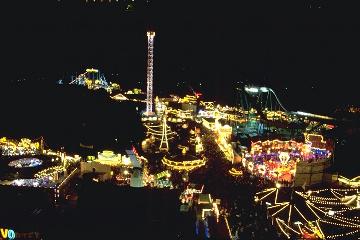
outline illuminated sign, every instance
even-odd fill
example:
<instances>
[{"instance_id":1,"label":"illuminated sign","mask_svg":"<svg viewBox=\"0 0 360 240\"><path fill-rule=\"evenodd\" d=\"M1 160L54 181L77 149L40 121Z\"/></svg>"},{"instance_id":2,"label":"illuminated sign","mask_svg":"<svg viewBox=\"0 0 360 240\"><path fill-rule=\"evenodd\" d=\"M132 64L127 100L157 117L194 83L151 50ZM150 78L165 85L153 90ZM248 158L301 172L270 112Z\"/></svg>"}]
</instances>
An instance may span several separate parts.
<instances>
[{"instance_id":1,"label":"illuminated sign","mask_svg":"<svg viewBox=\"0 0 360 240\"><path fill-rule=\"evenodd\" d=\"M11 229L4 228L0 228L0 239L15 239L15 231Z\"/></svg>"},{"instance_id":2,"label":"illuminated sign","mask_svg":"<svg viewBox=\"0 0 360 240\"><path fill-rule=\"evenodd\" d=\"M167 170L161 172L157 174L156 173L156 178L159 179L165 177L169 178L171 175L171 173Z\"/></svg>"}]
</instances>

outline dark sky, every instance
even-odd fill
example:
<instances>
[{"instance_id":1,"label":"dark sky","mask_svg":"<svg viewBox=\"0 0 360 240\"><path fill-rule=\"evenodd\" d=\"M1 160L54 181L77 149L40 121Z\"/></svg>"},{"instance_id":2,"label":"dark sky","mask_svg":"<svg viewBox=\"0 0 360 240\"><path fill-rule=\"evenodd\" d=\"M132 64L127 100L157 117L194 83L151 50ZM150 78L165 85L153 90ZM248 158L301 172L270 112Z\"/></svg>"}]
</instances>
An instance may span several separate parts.
<instances>
[{"instance_id":1,"label":"dark sky","mask_svg":"<svg viewBox=\"0 0 360 240\"><path fill-rule=\"evenodd\" d=\"M233 83L237 81L257 82L274 88L285 101L293 102L293 108L301 108L304 98L309 99L304 108L314 103L333 106L343 103L360 103L355 85L359 78L360 26L359 16L354 5L344 1L268 1L249 0L225 1L152 0L148 3L143 0L134 0L132 11L125 11L126 5L132 1L106 2L88 3L84 0L9 0L0 2L1 20L1 68L3 75L0 81L7 81L25 78L46 81L70 78L71 74L80 73L87 67L99 68L110 80L117 81L122 85L127 87L136 86L138 82L144 83L146 70L146 28L156 30L155 45L155 68L154 72L155 90L159 93L168 89L175 92L179 81L220 98L232 98Z\"/></svg>"}]
</instances>

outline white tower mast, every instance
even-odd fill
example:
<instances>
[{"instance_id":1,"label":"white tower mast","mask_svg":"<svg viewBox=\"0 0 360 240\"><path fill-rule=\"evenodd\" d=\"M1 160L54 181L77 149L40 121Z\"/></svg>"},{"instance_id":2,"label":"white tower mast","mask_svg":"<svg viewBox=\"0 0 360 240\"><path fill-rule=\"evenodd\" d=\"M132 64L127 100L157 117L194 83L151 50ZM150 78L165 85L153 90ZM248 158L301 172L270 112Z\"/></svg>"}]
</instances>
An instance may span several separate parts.
<instances>
[{"instance_id":1,"label":"white tower mast","mask_svg":"<svg viewBox=\"0 0 360 240\"><path fill-rule=\"evenodd\" d=\"M164 114L162 122L162 137L160 145L159 150L163 150L168 151L169 149L168 139L167 134L168 134L167 131L167 124L166 120L167 116L168 115Z\"/></svg>"},{"instance_id":2,"label":"white tower mast","mask_svg":"<svg viewBox=\"0 0 360 240\"><path fill-rule=\"evenodd\" d=\"M146 115L153 115L153 51L155 32L151 31L150 31L147 32L148 44L148 52L147 71L147 89L146 108Z\"/></svg>"}]
</instances>

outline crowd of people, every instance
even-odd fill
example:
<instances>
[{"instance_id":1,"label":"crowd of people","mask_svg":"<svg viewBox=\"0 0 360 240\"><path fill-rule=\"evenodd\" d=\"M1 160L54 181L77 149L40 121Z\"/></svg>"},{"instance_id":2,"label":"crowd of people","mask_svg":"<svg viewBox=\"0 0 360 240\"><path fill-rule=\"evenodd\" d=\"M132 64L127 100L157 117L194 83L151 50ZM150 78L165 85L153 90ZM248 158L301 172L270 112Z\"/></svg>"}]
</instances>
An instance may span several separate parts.
<instances>
[{"instance_id":1,"label":"crowd of people","mask_svg":"<svg viewBox=\"0 0 360 240\"><path fill-rule=\"evenodd\" d=\"M282 239L280 235L271 223L271 218L267 219L266 207L259 205L254 202L254 197L255 193L263 189L273 186L274 183L269 180L252 175L243 168L243 174L237 177L233 177L233 187L234 197L228 200L225 213L228 219L231 233L234 239L247 239L251 240L274 239Z\"/></svg>"},{"instance_id":2,"label":"crowd of people","mask_svg":"<svg viewBox=\"0 0 360 240\"><path fill-rule=\"evenodd\" d=\"M190 175L190 179L201 181L205 186L206 191L211 192L213 198L221 198L221 213L227 217L231 233L234 239L247 239L251 240L272 239L282 239L281 236L271 223L271 219L267 219L266 209L259 205L255 205L254 198L255 193L269 187L274 187L274 182L268 179L250 174L240 163L238 167L242 170L242 174L238 176L233 176L227 172L232 166L230 162L226 160L219 148L216 145L211 134L207 134L203 139L205 150L205 155L208 160L207 164L204 168L197 170Z\"/></svg>"},{"instance_id":3,"label":"crowd of people","mask_svg":"<svg viewBox=\"0 0 360 240\"><path fill-rule=\"evenodd\" d=\"M258 205L254 203L246 203L245 205L243 199L240 198L234 201L233 206L230 210L228 214L229 215L228 220L231 226L231 230L232 234L234 240L239 239L257 240L274 239L282 239L280 234L274 228L271 223L271 220L267 218L266 211L263 205Z\"/></svg>"}]
</instances>

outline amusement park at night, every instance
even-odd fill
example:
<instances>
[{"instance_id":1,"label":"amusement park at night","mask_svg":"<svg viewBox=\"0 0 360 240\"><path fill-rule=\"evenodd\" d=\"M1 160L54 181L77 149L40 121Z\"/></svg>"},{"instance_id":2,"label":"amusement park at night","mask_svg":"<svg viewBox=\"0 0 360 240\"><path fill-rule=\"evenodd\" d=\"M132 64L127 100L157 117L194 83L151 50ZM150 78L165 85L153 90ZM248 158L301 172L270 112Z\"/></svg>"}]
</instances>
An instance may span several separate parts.
<instances>
[{"instance_id":1,"label":"amusement park at night","mask_svg":"<svg viewBox=\"0 0 360 240\"><path fill-rule=\"evenodd\" d=\"M350 240L360 239L360 166L357 162L360 139L360 101L357 91L350 80L356 74L334 59L346 59L347 55L337 46L330 57L326 52L333 42L323 46L321 42L335 31L324 31L308 43L305 37L311 38L318 27L326 29L332 26L315 14L310 20L296 14L285 23L269 12L278 7L265 3L260 7L240 2L241 9L229 4L225 13L214 4L160 3L154 0L111 1L85 0L53 0L34 4L25 3L17 20L4 24L4 33L14 33L6 40L13 52L5 51L4 77L0 84L2 111L0 122L0 196L1 200L0 239L116 239L241 240L329 239ZM323 1L305 1L305 8L312 11L331 6ZM17 6L10 2L6 7L15 14ZM339 78L342 84L329 84ZM277 35L285 31L289 36Z\"/></svg>"}]
</instances>

